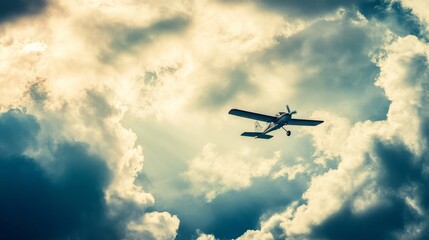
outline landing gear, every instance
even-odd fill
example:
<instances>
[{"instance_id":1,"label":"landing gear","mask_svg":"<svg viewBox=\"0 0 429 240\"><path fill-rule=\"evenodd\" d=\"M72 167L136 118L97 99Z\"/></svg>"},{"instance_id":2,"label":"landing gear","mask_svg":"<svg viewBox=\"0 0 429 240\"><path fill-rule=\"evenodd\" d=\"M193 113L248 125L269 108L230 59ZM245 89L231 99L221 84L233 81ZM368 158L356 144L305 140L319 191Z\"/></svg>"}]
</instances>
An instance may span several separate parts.
<instances>
[{"instance_id":1,"label":"landing gear","mask_svg":"<svg viewBox=\"0 0 429 240\"><path fill-rule=\"evenodd\" d=\"M287 130L283 127L282 127L285 131L287 136L290 136L291 135L291 131Z\"/></svg>"}]
</instances>

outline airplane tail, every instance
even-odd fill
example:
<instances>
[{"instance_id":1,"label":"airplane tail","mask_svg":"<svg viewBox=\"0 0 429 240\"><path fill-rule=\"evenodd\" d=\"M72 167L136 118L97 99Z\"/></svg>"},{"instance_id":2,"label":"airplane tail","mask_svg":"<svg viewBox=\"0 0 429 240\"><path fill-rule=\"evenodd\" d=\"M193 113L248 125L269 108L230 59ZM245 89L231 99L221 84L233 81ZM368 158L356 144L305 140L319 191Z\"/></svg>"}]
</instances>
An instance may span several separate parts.
<instances>
[{"instance_id":1,"label":"airplane tail","mask_svg":"<svg viewBox=\"0 0 429 240\"><path fill-rule=\"evenodd\" d=\"M256 122L255 120L255 132L261 132L262 131L262 127L257 120Z\"/></svg>"},{"instance_id":2,"label":"airplane tail","mask_svg":"<svg viewBox=\"0 0 429 240\"><path fill-rule=\"evenodd\" d=\"M262 134L264 133L258 132L244 132L240 135L242 136L249 137L253 137L263 139L269 139L273 137L272 135Z\"/></svg>"}]
</instances>

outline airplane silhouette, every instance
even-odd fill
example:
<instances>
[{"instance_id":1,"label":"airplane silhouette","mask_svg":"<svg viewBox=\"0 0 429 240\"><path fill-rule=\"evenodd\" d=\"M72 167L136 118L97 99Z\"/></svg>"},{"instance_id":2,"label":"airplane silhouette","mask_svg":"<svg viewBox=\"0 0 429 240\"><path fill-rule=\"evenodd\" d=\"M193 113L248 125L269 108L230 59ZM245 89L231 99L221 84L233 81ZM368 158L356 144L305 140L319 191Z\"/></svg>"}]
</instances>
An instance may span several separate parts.
<instances>
[{"instance_id":1,"label":"airplane silhouette","mask_svg":"<svg viewBox=\"0 0 429 240\"><path fill-rule=\"evenodd\" d=\"M241 136L249 137L253 137L261 139L269 139L273 137L272 135L267 135L267 133L274 131L281 128L285 130L287 136L291 136L291 131L285 129L284 126L288 125L311 126L315 126L325 122L321 120L300 119L292 118L292 115L298 113L295 111L291 112L289 107L290 106L286 105L287 112L280 112L274 116L267 115L248 111L237 109L231 109L228 113L232 115L251 119L256 120L255 125L255 132L242 132ZM262 121L267 123L264 128L260 125L258 121Z\"/></svg>"}]
</instances>

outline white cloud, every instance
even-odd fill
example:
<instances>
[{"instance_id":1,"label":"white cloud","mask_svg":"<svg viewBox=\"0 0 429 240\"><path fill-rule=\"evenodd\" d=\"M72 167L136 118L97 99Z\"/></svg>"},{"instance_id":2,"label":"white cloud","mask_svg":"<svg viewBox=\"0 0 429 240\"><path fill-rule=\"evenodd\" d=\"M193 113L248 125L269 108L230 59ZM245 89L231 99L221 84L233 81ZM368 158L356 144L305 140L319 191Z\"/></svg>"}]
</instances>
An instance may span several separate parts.
<instances>
[{"instance_id":1,"label":"white cloud","mask_svg":"<svg viewBox=\"0 0 429 240\"><path fill-rule=\"evenodd\" d=\"M351 129L351 125L349 121L344 117L339 116L335 113L323 112L319 111L312 114L311 118L318 119L323 119L324 123L320 125L315 128L303 128L302 131L310 134L313 138L313 144L315 148L315 156L317 157L317 161L321 161L320 163L324 164L327 159L340 156L342 150L345 146L347 138Z\"/></svg>"},{"instance_id":2,"label":"white cloud","mask_svg":"<svg viewBox=\"0 0 429 240\"><path fill-rule=\"evenodd\" d=\"M276 152L272 158L261 158L257 157L256 152L249 149L243 149L238 152L226 154L218 152L214 144L207 144L203 149L201 154L189 162L189 169L182 175L192 184L192 191L196 194L204 194L207 201L211 201L218 195L230 190L236 190L248 187L251 183L253 178L268 176L273 168L280 159L280 152Z\"/></svg>"},{"instance_id":3,"label":"white cloud","mask_svg":"<svg viewBox=\"0 0 429 240\"><path fill-rule=\"evenodd\" d=\"M189 43L193 54L198 60L203 60L199 65L210 65L211 67L218 68L230 67L242 62L252 53L268 47L275 43L275 37L279 35L284 31L285 22L281 15L274 15L270 12L261 10L251 3L241 4L225 4L215 1L200 1L195 4L193 14L194 22L190 33L191 37Z\"/></svg>"},{"instance_id":4,"label":"white cloud","mask_svg":"<svg viewBox=\"0 0 429 240\"><path fill-rule=\"evenodd\" d=\"M177 234L177 230L180 222L177 216L173 216L166 212L151 212L145 214L140 220L140 222L132 222L128 224L128 229L131 230L131 235L132 239L147 239L166 240L170 240L175 238Z\"/></svg>"},{"instance_id":5,"label":"white cloud","mask_svg":"<svg viewBox=\"0 0 429 240\"><path fill-rule=\"evenodd\" d=\"M25 53L40 52L40 53L46 51L47 45L45 43L41 42L40 42L34 41L36 42L30 42L24 45L21 51Z\"/></svg>"},{"instance_id":6,"label":"white cloud","mask_svg":"<svg viewBox=\"0 0 429 240\"><path fill-rule=\"evenodd\" d=\"M394 131L400 136L408 147L417 153L421 152L423 146L420 140L420 121L418 113L419 108L423 107L422 98L426 93L423 87L424 81L426 81L428 74L424 65L429 53L427 44L420 41L414 36L410 36L400 39L386 48L388 55L386 58L382 59L378 63L381 71L380 76L377 80L376 85L382 87L386 95L392 102L389 108L388 116L389 130Z\"/></svg>"},{"instance_id":7,"label":"white cloud","mask_svg":"<svg viewBox=\"0 0 429 240\"><path fill-rule=\"evenodd\" d=\"M271 176L275 179L287 175L288 180L294 180L297 175L298 174L303 173L306 169L304 165L300 164L295 164L297 165L289 166L282 166L279 170L274 172Z\"/></svg>"},{"instance_id":8,"label":"white cloud","mask_svg":"<svg viewBox=\"0 0 429 240\"><path fill-rule=\"evenodd\" d=\"M410 8L415 15L420 18L420 20L424 22L426 25L426 36L429 36L429 15L428 11L426 11L429 7L429 2L425 0L396 0L402 3L405 7Z\"/></svg>"},{"instance_id":9,"label":"white cloud","mask_svg":"<svg viewBox=\"0 0 429 240\"><path fill-rule=\"evenodd\" d=\"M211 234L200 233L197 239L195 240L216 240L215 236Z\"/></svg>"}]
</instances>

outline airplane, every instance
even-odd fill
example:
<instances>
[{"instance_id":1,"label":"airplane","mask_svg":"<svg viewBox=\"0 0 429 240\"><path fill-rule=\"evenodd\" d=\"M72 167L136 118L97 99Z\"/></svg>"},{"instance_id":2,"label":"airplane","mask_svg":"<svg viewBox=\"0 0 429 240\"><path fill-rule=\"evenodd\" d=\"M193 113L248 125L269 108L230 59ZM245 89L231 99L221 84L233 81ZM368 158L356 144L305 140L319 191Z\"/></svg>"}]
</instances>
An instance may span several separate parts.
<instances>
[{"instance_id":1,"label":"airplane","mask_svg":"<svg viewBox=\"0 0 429 240\"><path fill-rule=\"evenodd\" d=\"M292 115L297 113L297 111L290 111L289 105L285 105L288 112L280 112L274 116L267 115L238 109L231 109L228 113L236 116L256 120L255 125L255 132L242 132L241 136L258 138L259 139L269 139L273 137L272 135L268 135L268 133L281 128L285 130L287 136L291 136L291 131L285 129L284 126L287 125L312 126L319 125L325 121L320 120L300 119L292 118ZM260 125L258 121L262 121L268 123L264 128Z\"/></svg>"}]
</instances>

